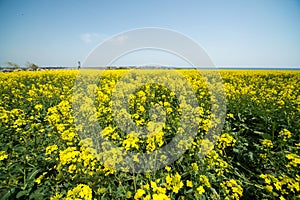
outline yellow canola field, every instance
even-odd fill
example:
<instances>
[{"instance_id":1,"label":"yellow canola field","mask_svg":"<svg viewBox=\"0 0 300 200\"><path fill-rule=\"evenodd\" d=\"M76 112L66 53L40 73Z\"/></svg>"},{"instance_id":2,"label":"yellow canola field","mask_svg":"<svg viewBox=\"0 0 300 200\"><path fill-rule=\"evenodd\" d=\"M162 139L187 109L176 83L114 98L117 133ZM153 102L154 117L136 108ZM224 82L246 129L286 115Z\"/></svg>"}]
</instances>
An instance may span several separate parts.
<instances>
[{"instance_id":1,"label":"yellow canola field","mask_svg":"<svg viewBox=\"0 0 300 200\"><path fill-rule=\"evenodd\" d=\"M179 70L114 70L100 71L54 70L49 71L0 73L0 196L4 199L122 199L300 199L300 150L300 71L228 70L213 71Z\"/></svg>"}]
</instances>

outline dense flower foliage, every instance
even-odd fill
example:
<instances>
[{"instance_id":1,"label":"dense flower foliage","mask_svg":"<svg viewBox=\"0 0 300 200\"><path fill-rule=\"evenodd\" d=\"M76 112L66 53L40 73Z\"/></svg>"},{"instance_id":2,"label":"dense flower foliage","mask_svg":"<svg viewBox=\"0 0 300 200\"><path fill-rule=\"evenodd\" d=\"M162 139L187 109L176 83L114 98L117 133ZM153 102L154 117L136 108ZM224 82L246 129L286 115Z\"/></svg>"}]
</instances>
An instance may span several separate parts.
<instances>
[{"instance_id":1,"label":"dense flower foliage","mask_svg":"<svg viewBox=\"0 0 300 200\"><path fill-rule=\"evenodd\" d=\"M217 117L212 113L214 99L203 77L196 70L181 70L177 71L188 81L198 102L197 106L192 107L179 95L170 88L154 83L143 85L131 93L127 103L128 109L114 111L113 106L121 106L123 95L114 90L118 82L128 71L124 70L112 70L104 71L97 85L87 85L85 94L81 96L74 96L74 86L78 72L74 70L0 73L0 196L4 199L137 199L275 199L300 199L300 193L300 125L300 72L293 71L220 71L226 96L226 105L227 111L223 128L220 135L215 135L216 141L214 147L206 136ZM196 116L189 121L197 124L196 136L177 141L176 148L184 150L184 154L172 163L167 163L164 157L158 159L167 165L159 170L142 173L132 173L126 169L120 170L120 164L124 161L126 152L135 152L131 163L139 163L142 159L141 155L148 155L169 144L176 135L183 135L190 124L182 124L181 118L186 108ZM101 148L95 148L97 141L89 136L86 127L93 127L89 124L82 125L75 124L77 115L72 106L72 100L80 102L81 119L88 123L98 122L102 130L98 134L103 139ZM163 69L163 76L153 76L152 79L172 80L172 74ZM136 80L142 82L151 72L144 70L135 75ZM133 126L141 128L125 133L124 128ZM88 92L94 94L95 102L87 97ZM138 130L144 130L148 133L142 136ZM176 79L176 84L184 86L184 83ZM86 137L81 137L80 132L87 133ZM131 88L123 88L124 91L131 91ZM115 94L118 98L111 101ZM131 119L133 123L123 120ZM105 144L112 143L113 147Z\"/></svg>"}]
</instances>

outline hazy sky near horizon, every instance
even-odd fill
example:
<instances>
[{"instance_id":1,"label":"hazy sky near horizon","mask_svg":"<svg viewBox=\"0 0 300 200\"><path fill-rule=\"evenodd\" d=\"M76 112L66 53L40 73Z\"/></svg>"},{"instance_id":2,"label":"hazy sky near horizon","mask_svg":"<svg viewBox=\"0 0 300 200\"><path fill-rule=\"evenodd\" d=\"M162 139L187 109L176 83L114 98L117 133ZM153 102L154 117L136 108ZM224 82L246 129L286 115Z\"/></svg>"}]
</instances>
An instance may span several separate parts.
<instances>
[{"instance_id":1,"label":"hazy sky near horizon","mask_svg":"<svg viewBox=\"0 0 300 200\"><path fill-rule=\"evenodd\" d=\"M175 0L167 0L161 1L157 0L145 1L136 0L86 1L80 0L76 1L70 0L19 0L0 0L0 25L1 29L0 36L0 65L4 65L9 60L23 66L27 61L33 62L41 66L77 66L77 60L83 61L95 47L106 39L121 32L137 28L150 27L156 27L165 28L177 31L190 37L203 47L216 66L259 66L270 67L274 66L287 67L300 66L300 0L230 0L226 1L218 0L189 0L185 1ZM151 64L151 59L155 57L152 63L161 63L173 65L185 65L179 59L170 57L165 54L147 52L129 55L127 59L122 58L115 64L126 65L133 65L138 63Z\"/></svg>"}]
</instances>

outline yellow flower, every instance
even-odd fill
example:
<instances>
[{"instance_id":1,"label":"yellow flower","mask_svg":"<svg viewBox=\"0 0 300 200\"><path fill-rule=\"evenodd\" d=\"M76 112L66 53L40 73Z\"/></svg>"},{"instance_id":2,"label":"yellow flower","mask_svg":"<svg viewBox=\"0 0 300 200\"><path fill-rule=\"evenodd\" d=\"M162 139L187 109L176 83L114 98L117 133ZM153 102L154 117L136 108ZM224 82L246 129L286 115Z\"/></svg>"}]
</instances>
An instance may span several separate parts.
<instances>
[{"instance_id":1,"label":"yellow flower","mask_svg":"<svg viewBox=\"0 0 300 200\"><path fill-rule=\"evenodd\" d=\"M267 158L266 154L259 154L259 155L262 159L266 159Z\"/></svg>"},{"instance_id":2,"label":"yellow flower","mask_svg":"<svg viewBox=\"0 0 300 200\"><path fill-rule=\"evenodd\" d=\"M35 180L36 183L39 184L41 183L41 181L47 173L48 172L43 172L43 174L41 175L36 179Z\"/></svg>"},{"instance_id":3,"label":"yellow flower","mask_svg":"<svg viewBox=\"0 0 300 200\"><path fill-rule=\"evenodd\" d=\"M43 105L42 104L38 104L34 106L35 109L39 111L43 108Z\"/></svg>"},{"instance_id":4,"label":"yellow flower","mask_svg":"<svg viewBox=\"0 0 300 200\"><path fill-rule=\"evenodd\" d=\"M72 200L77 198L82 199L88 200L92 200L92 189L88 186L84 184L80 184L78 185L74 188L73 189L68 191L67 194L66 200Z\"/></svg>"},{"instance_id":5,"label":"yellow flower","mask_svg":"<svg viewBox=\"0 0 300 200\"><path fill-rule=\"evenodd\" d=\"M292 166L297 167L297 165L300 165L300 156L296 155L298 154L289 153L291 154L287 154L286 157L287 158L290 160L291 160L286 166L287 168L288 166L288 168Z\"/></svg>"},{"instance_id":6,"label":"yellow flower","mask_svg":"<svg viewBox=\"0 0 300 200\"><path fill-rule=\"evenodd\" d=\"M192 181L187 180L186 183L187 187L193 187L193 185Z\"/></svg>"},{"instance_id":7,"label":"yellow flower","mask_svg":"<svg viewBox=\"0 0 300 200\"><path fill-rule=\"evenodd\" d=\"M146 193L145 190L141 189L138 189L136 193L135 194L134 199L139 199Z\"/></svg>"},{"instance_id":8,"label":"yellow flower","mask_svg":"<svg viewBox=\"0 0 300 200\"><path fill-rule=\"evenodd\" d=\"M267 185L266 187L265 185L266 190L269 190L267 191L272 192L273 191L273 187L271 185Z\"/></svg>"},{"instance_id":9,"label":"yellow flower","mask_svg":"<svg viewBox=\"0 0 300 200\"><path fill-rule=\"evenodd\" d=\"M48 155L52 153L54 151L58 149L58 147L55 143L54 145L46 147L46 155Z\"/></svg>"},{"instance_id":10,"label":"yellow flower","mask_svg":"<svg viewBox=\"0 0 300 200\"><path fill-rule=\"evenodd\" d=\"M199 186L198 188L197 186L197 190L200 195L204 193L205 192L205 188L204 190L203 186Z\"/></svg>"},{"instance_id":11,"label":"yellow flower","mask_svg":"<svg viewBox=\"0 0 300 200\"><path fill-rule=\"evenodd\" d=\"M4 160L8 158L8 154L4 151L0 151L0 161Z\"/></svg>"},{"instance_id":12,"label":"yellow flower","mask_svg":"<svg viewBox=\"0 0 300 200\"><path fill-rule=\"evenodd\" d=\"M147 139L147 143L146 150L149 152L151 152L155 150L156 149L155 138L156 137L150 137Z\"/></svg>"},{"instance_id":13,"label":"yellow flower","mask_svg":"<svg viewBox=\"0 0 300 200\"><path fill-rule=\"evenodd\" d=\"M231 195L230 195L232 199L239 199L243 194L243 188L238 184L236 180L232 179L225 181L220 184L222 188L224 188L225 189L226 197L231 193Z\"/></svg>"},{"instance_id":14,"label":"yellow flower","mask_svg":"<svg viewBox=\"0 0 300 200\"><path fill-rule=\"evenodd\" d=\"M281 190L282 184L280 181L278 181L274 183L274 185L277 190Z\"/></svg>"},{"instance_id":15,"label":"yellow flower","mask_svg":"<svg viewBox=\"0 0 300 200\"><path fill-rule=\"evenodd\" d=\"M58 200L62 199L63 195L59 193L56 193L54 196L50 197L50 200Z\"/></svg>"},{"instance_id":16,"label":"yellow flower","mask_svg":"<svg viewBox=\"0 0 300 200\"><path fill-rule=\"evenodd\" d=\"M132 192L128 191L126 193L126 198L131 198L132 196Z\"/></svg>"},{"instance_id":17,"label":"yellow flower","mask_svg":"<svg viewBox=\"0 0 300 200\"><path fill-rule=\"evenodd\" d=\"M116 128L112 128L111 126L106 127L101 133L100 133L102 137L108 136L114 133L115 129Z\"/></svg>"},{"instance_id":18,"label":"yellow flower","mask_svg":"<svg viewBox=\"0 0 300 200\"><path fill-rule=\"evenodd\" d=\"M170 166L166 166L165 169L167 172L170 172L171 168Z\"/></svg>"},{"instance_id":19,"label":"yellow flower","mask_svg":"<svg viewBox=\"0 0 300 200\"><path fill-rule=\"evenodd\" d=\"M166 183L171 185L172 183L172 179L170 175L167 175L166 178Z\"/></svg>"},{"instance_id":20,"label":"yellow flower","mask_svg":"<svg viewBox=\"0 0 300 200\"><path fill-rule=\"evenodd\" d=\"M143 187L145 190L149 190L149 186L150 188L149 184L145 184L144 186L143 184Z\"/></svg>"},{"instance_id":21,"label":"yellow flower","mask_svg":"<svg viewBox=\"0 0 300 200\"><path fill-rule=\"evenodd\" d=\"M163 135L164 137L164 132L160 131L155 135L156 145L157 143L158 147L160 147L164 144Z\"/></svg>"},{"instance_id":22,"label":"yellow flower","mask_svg":"<svg viewBox=\"0 0 300 200\"><path fill-rule=\"evenodd\" d=\"M172 190L173 192L178 193L178 192L183 186L184 185L181 180L181 176L180 176L177 171L175 175L170 175L172 176L168 175L166 177L166 185L167 183L166 187L168 190Z\"/></svg>"},{"instance_id":23,"label":"yellow flower","mask_svg":"<svg viewBox=\"0 0 300 200\"><path fill-rule=\"evenodd\" d=\"M288 130L286 129L284 129L279 132L279 137L283 137L283 139L286 143L287 139L287 138L291 138L292 137L292 133Z\"/></svg>"},{"instance_id":24,"label":"yellow flower","mask_svg":"<svg viewBox=\"0 0 300 200\"><path fill-rule=\"evenodd\" d=\"M126 150L130 150L132 148L139 149L139 145L137 144L139 141L139 139L137 135L133 132L131 132L131 133L127 135L127 139L123 141L122 145L124 146Z\"/></svg>"},{"instance_id":25,"label":"yellow flower","mask_svg":"<svg viewBox=\"0 0 300 200\"><path fill-rule=\"evenodd\" d=\"M62 164L63 165L73 162L75 163L76 162L78 157L80 154L80 152L76 150L76 147L68 147L68 148L62 151L60 151L60 160Z\"/></svg>"},{"instance_id":26,"label":"yellow flower","mask_svg":"<svg viewBox=\"0 0 300 200\"><path fill-rule=\"evenodd\" d=\"M145 110L144 106L141 105L139 108L139 110L143 113Z\"/></svg>"},{"instance_id":27,"label":"yellow flower","mask_svg":"<svg viewBox=\"0 0 300 200\"><path fill-rule=\"evenodd\" d=\"M263 147L264 148L268 149L269 148L273 148L273 144L271 140L265 139L261 142L261 143Z\"/></svg>"},{"instance_id":28,"label":"yellow flower","mask_svg":"<svg viewBox=\"0 0 300 200\"><path fill-rule=\"evenodd\" d=\"M204 175L200 175L200 181L202 184L203 182L205 186L209 188L211 187L211 185L208 178Z\"/></svg>"},{"instance_id":29,"label":"yellow flower","mask_svg":"<svg viewBox=\"0 0 300 200\"><path fill-rule=\"evenodd\" d=\"M152 190L155 191L156 191L158 187L156 183L157 182L152 181L150 182Z\"/></svg>"},{"instance_id":30,"label":"yellow flower","mask_svg":"<svg viewBox=\"0 0 300 200\"><path fill-rule=\"evenodd\" d=\"M197 163L192 163L191 165L194 171L198 171L198 167Z\"/></svg>"},{"instance_id":31,"label":"yellow flower","mask_svg":"<svg viewBox=\"0 0 300 200\"><path fill-rule=\"evenodd\" d=\"M287 200L282 196L280 196L279 199L282 200Z\"/></svg>"},{"instance_id":32,"label":"yellow flower","mask_svg":"<svg viewBox=\"0 0 300 200\"><path fill-rule=\"evenodd\" d=\"M156 200L169 200L170 199L167 195L160 193L158 194L153 194L153 198L151 199Z\"/></svg>"},{"instance_id":33,"label":"yellow flower","mask_svg":"<svg viewBox=\"0 0 300 200\"><path fill-rule=\"evenodd\" d=\"M222 150L223 150L227 147L230 146L234 146L236 141L234 138L227 133L223 134L222 134L218 141L218 148Z\"/></svg>"},{"instance_id":34,"label":"yellow flower","mask_svg":"<svg viewBox=\"0 0 300 200\"><path fill-rule=\"evenodd\" d=\"M135 154L133 157L133 161L135 162L139 162L139 159L138 154Z\"/></svg>"},{"instance_id":35,"label":"yellow flower","mask_svg":"<svg viewBox=\"0 0 300 200\"><path fill-rule=\"evenodd\" d=\"M151 200L151 194L150 196L149 194L145 196L143 200Z\"/></svg>"},{"instance_id":36,"label":"yellow flower","mask_svg":"<svg viewBox=\"0 0 300 200\"><path fill-rule=\"evenodd\" d=\"M72 141L72 140L76 135L73 131L69 130L64 130L66 131L63 131L61 135L62 139L68 141Z\"/></svg>"},{"instance_id":37,"label":"yellow flower","mask_svg":"<svg viewBox=\"0 0 300 200\"><path fill-rule=\"evenodd\" d=\"M230 113L228 114L227 115L228 118L232 118L233 120L234 116L234 115Z\"/></svg>"},{"instance_id":38,"label":"yellow flower","mask_svg":"<svg viewBox=\"0 0 300 200\"><path fill-rule=\"evenodd\" d=\"M73 173L76 169L76 165L72 164L68 167L68 172L71 173Z\"/></svg>"}]
</instances>

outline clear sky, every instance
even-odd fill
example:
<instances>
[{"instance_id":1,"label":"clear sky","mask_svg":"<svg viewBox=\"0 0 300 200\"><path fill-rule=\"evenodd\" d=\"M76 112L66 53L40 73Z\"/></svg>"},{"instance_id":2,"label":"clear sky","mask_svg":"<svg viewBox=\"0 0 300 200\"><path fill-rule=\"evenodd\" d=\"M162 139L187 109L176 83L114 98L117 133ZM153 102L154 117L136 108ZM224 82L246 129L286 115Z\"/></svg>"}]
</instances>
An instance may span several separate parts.
<instances>
[{"instance_id":1,"label":"clear sky","mask_svg":"<svg viewBox=\"0 0 300 200\"><path fill-rule=\"evenodd\" d=\"M287 67L300 66L300 0L294 0L196 0L148 0L109 0L105 1L61 0L0 0L0 65L4 65L9 60L23 66L27 61L33 62L41 66L77 66L77 60L83 61L92 49L105 39L111 36L134 28L153 27L160 27L178 31L192 38L202 46L217 66L276 66ZM123 63L117 64L133 64L125 59Z\"/></svg>"}]
</instances>

